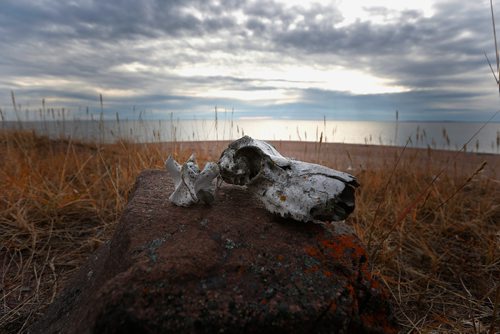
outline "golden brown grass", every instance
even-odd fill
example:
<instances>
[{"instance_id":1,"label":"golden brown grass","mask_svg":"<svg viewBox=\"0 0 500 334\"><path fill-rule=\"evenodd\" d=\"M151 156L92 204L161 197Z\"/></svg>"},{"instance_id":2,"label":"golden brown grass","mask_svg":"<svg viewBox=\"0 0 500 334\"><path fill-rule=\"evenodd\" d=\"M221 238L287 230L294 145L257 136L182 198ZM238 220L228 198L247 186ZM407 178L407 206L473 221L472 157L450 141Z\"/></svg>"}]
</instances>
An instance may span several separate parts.
<instances>
[{"instance_id":1,"label":"golden brown grass","mask_svg":"<svg viewBox=\"0 0 500 334\"><path fill-rule=\"evenodd\" d=\"M372 262L393 295L399 320L406 332L487 333L493 323L493 311L498 302L500 267L500 234L499 230L500 216L500 197L498 181L481 176L480 172L453 177L446 174L441 176L440 180L429 186L433 178L415 166L402 166L396 170L387 188L383 187L388 177L379 171L367 171L360 176L363 187L358 195L358 209L353 220L358 233L368 246Z\"/></svg>"},{"instance_id":2,"label":"golden brown grass","mask_svg":"<svg viewBox=\"0 0 500 334\"><path fill-rule=\"evenodd\" d=\"M350 221L367 246L374 269L382 278L394 298L395 311L404 333L491 333L500 330L498 308L500 304L499 288L500 266L500 186L496 173L497 164L489 164L480 170L481 163L469 164L470 168L458 168L477 155L463 155L443 161L441 152L408 149L398 163L401 149L379 150L377 155L356 153L356 147L340 146L341 155L330 146L319 144L294 153L295 157L339 168L344 163L352 166L362 186L358 191L357 208ZM110 238L138 172L148 168L163 168L163 161L170 152L181 162L194 150L200 161L217 160L220 150L197 144L137 144L126 142L104 145L48 139L28 132L0 132L0 332L21 332L41 314L70 276L98 246Z\"/></svg>"}]
</instances>

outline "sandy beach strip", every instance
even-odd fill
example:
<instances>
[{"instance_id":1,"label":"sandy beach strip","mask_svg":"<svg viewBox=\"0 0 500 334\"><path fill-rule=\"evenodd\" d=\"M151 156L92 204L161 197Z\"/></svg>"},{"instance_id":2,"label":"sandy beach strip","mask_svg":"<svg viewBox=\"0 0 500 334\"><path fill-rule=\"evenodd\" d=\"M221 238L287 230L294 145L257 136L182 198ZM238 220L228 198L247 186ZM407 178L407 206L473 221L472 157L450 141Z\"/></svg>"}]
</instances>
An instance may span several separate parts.
<instances>
[{"instance_id":1,"label":"sandy beach strip","mask_svg":"<svg viewBox=\"0 0 500 334\"><path fill-rule=\"evenodd\" d=\"M416 167L426 169L435 173L438 170L445 169L445 173L452 173L456 175L467 175L472 173L485 162L486 164L481 174L495 180L500 179L500 154L494 154L467 152L461 152L445 150L373 145L334 143L328 143L289 141L269 141L282 155L300 160L323 164L336 169L354 173L375 168L393 168L397 162L399 166ZM167 154L171 151L182 152L191 151L201 157L210 157L214 159L219 156L231 141L213 141L191 142L182 142L164 143Z\"/></svg>"}]
</instances>

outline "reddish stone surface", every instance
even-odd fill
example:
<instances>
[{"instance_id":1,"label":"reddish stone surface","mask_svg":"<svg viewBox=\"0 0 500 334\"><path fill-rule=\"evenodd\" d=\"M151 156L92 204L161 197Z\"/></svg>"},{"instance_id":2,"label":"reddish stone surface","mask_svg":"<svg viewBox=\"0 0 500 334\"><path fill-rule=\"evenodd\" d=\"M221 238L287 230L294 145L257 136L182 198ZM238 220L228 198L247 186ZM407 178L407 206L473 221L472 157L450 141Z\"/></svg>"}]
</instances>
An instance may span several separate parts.
<instances>
[{"instance_id":1,"label":"reddish stone surface","mask_svg":"<svg viewBox=\"0 0 500 334\"><path fill-rule=\"evenodd\" d=\"M29 330L33 333L138 333L173 332L210 333L222 331L229 333L397 333L391 314L387 294L380 283L369 271L365 250L348 226L342 223L331 225L306 224L279 218L268 213L244 188L223 185L213 206L176 207L167 201L173 185L165 171L149 170L139 176L133 193L113 238L94 254L51 306L44 317Z\"/></svg>"}]
</instances>

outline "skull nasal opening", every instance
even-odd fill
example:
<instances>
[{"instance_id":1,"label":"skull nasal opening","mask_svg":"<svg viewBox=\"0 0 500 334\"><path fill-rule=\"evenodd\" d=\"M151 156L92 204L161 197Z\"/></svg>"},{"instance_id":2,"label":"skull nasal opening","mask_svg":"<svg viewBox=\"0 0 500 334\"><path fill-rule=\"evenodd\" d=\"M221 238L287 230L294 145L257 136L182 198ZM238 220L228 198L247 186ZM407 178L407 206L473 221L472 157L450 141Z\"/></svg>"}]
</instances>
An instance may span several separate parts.
<instances>
[{"instance_id":1,"label":"skull nasal opening","mask_svg":"<svg viewBox=\"0 0 500 334\"><path fill-rule=\"evenodd\" d=\"M250 181L256 177L259 174L262 167L262 159L263 159L261 150L257 148L253 147L244 147L240 149L235 153L235 161L239 158L244 158L246 161L248 169L247 173Z\"/></svg>"}]
</instances>

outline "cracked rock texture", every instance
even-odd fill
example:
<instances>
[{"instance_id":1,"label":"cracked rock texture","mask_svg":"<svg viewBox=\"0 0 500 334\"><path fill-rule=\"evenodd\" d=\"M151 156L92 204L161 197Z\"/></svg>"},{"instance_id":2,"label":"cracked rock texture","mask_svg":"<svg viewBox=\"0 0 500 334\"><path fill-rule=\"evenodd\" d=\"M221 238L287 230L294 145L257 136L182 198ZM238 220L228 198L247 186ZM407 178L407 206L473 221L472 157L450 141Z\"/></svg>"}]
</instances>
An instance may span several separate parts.
<instances>
[{"instance_id":1,"label":"cracked rock texture","mask_svg":"<svg viewBox=\"0 0 500 334\"><path fill-rule=\"evenodd\" d=\"M173 186L166 171L148 170L140 175L113 238L99 249L80 270L48 309L44 317L29 330L33 333L215 333L396 333L387 293L378 279L370 273L364 248L348 226L339 222L332 225L307 224L283 219L270 214L244 188L225 185L219 190L213 206L176 207L167 200Z\"/></svg>"}]
</instances>

